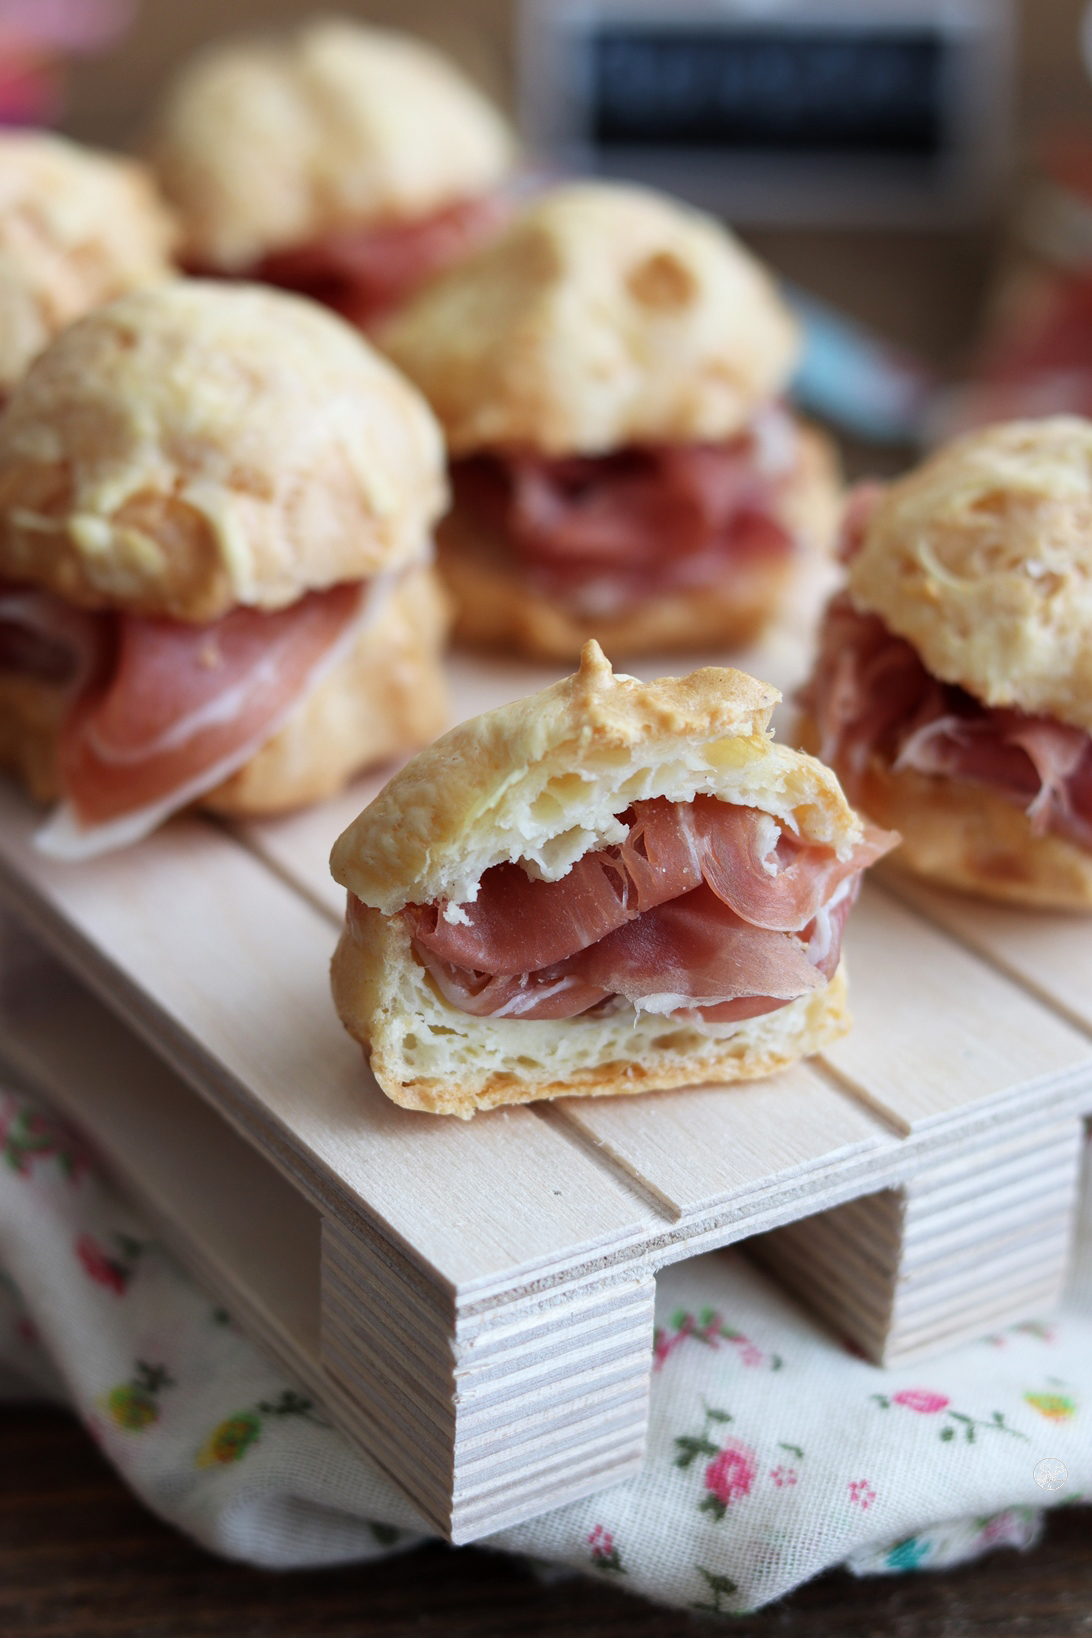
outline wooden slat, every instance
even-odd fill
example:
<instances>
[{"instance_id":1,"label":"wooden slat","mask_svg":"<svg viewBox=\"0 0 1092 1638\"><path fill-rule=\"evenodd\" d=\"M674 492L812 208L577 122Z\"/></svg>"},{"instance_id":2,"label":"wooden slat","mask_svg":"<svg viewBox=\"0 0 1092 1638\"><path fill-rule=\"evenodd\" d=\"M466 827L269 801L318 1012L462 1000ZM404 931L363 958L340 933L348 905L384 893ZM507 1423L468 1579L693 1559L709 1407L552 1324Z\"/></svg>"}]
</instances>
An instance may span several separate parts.
<instances>
[{"instance_id":1,"label":"wooden slat","mask_svg":"<svg viewBox=\"0 0 1092 1638\"><path fill-rule=\"evenodd\" d=\"M869 884L853 912L847 931L846 946L854 1027L849 1036L823 1054L832 1069L870 1103L911 1132L956 1115L978 1102L1024 1094L1033 1098L1035 1087L1089 1062L1089 1042L1021 990L954 943L879 887Z\"/></svg>"},{"instance_id":2,"label":"wooden slat","mask_svg":"<svg viewBox=\"0 0 1092 1638\"><path fill-rule=\"evenodd\" d=\"M606 1100L567 1100L560 1106L569 1122L631 1174L680 1218L692 1216L735 1198L753 1209L755 1192L766 1193L817 1168L865 1151L893 1147L896 1142L888 1129L855 1102L802 1065L771 1080L728 1087L711 1087Z\"/></svg>"},{"instance_id":3,"label":"wooden slat","mask_svg":"<svg viewBox=\"0 0 1092 1638\"><path fill-rule=\"evenodd\" d=\"M5 890L21 903L62 954L143 1032L242 1130L303 1186L317 1204L362 1213L455 1288L465 1290L520 1269L545 1273L560 1259L567 1271L587 1247L623 1244L638 1238L652 1216L579 1150L524 1108L501 1110L466 1124L401 1110L382 1095L334 1014L326 975L334 936L330 924L244 850L201 821L178 822L137 848L87 865L59 867L32 851L27 804L0 786L0 874Z\"/></svg>"},{"instance_id":4,"label":"wooden slat","mask_svg":"<svg viewBox=\"0 0 1092 1638\"><path fill-rule=\"evenodd\" d=\"M170 1070L67 972L32 943L23 928L0 915L0 1059L90 1131L101 1154L172 1244L200 1269L249 1330L271 1346L291 1371L314 1378L319 1348L319 1213L265 1159L176 1078Z\"/></svg>"},{"instance_id":5,"label":"wooden slat","mask_svg":"<svg viewBox=\"0 0 1092 1638\"><path fill-rule=\"evenodd\" d=\"M1092 916L1019 910L928 886L901 872L884 883L893 893L1002 970L1047 1004L1064 1015L1079 1028L1092 1034Z\"/></svg>"}]
</instances>

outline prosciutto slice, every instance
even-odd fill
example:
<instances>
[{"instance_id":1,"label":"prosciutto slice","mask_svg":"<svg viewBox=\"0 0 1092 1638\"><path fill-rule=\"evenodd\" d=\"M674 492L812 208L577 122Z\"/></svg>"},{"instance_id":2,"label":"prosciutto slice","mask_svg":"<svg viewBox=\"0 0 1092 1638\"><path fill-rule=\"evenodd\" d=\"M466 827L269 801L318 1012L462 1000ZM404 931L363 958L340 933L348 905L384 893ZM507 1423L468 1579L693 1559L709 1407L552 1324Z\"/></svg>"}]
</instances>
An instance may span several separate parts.
<instances>
[{"instance_id":1,"label":"prosciutto slice","mask_svg":"<svg viewBox=\"0 0 1092 1638\"><path fill-rule=\"evenodd\" d=\"M106 672L75 700L62 731L59 752L60 776L66 802L38 837L39 847L62 857L84 857L133 841L241 767L279 727L298 702L356 639L368 592L358 583L310 595L274 614L240 607L216 623L201 625L129 616L114 617L116 654Z\"/></svg>"},{"instance_id":2,"label":"prosciutto slice","mask_svg":"<svg viewBox=\"0 0 1092 1638\"><path fill-rule=\"evenodd\" d=\"M509 206L495 194L462 201L417 219L378 226L334 231L303 246L271 254L253 267L246 276L307 296L330 307L364 330L389 314L428 279L467 255L476 245L499 228L508 213Z\"/></svg>"},{"instance_id":3,"label":"prosciutto slice","mask_svg":"<svg viewBox=\"0 0 1092 1638\"><path fill-rule=\"evenodd\" d=\"M577 1015L617 996L638 1008L720 1025L768 1012L828 982L837 965L844 926L864 869L893 845L896 837L871 827L848 858L840 861L831 849L802 843L760 811L699 796L691 805L659 798L633 804L625 843L587 854L557 882L532 881L516 863L485 871L473 904L405 907L415 953L447 1000L474 1016L560 1019Z\"/></svg>"},{"instance_id":4,"label":"prosciutto slice","mask_svg":"<svg viewBox=\"0 0 1092 1638\"><path fill-rule=\"evenodd\" d=\"M530 453L476 455L453 463L452 478L456 508L514 554L530 584L543 594L593 613L626 605L655 594L704 586L724 577L728 569L790 557L796 542L780 516L780 499L797 461L796 429L785 411L769 410L751 432L727 444L631 447L604 456L549 458Z\"/></svg>"},{"instance_id":5,"label":"prosciutto slice","mask_svg":"<svg viewBox=\"0 0 1092 1638\"><path fill-rule=\"evenodd\" d=\"M558 963L600 941L652 910L705 884L737 917L753 927L782 932L805 930L842 882L858 875L894 844L891 835L871 826L848 858L840 860L831 848L802 844L765 812L701 796L688 805L660 798L639 802L628 811L629 831L623 845L586 854L558 882L532 881L517 864L501 864L484 873L475 902L461 906L408 906L418 948L444 964L490 974L517 976Z\"/></svg>"},{"instance_id":6,"label":"prosciutto slice","mask_svg":"<svg viewBox=\"0 0 1092 1638\"><path fill-rule=\"evenodd\" d=\"M859 613L844 595L833 602L825 618L816 670L800 701L818 727L821 757L838 768L851 797L860 793L864 776L873 758L896 771L905 769L987 787L1026 810L1036 834L1052 831L1092 851L1092 738L1083 730L1046 716L987 706L959 687L942 683L927 671L913 646L891 633L879 616Z\"/></svg>"}]
</instances>

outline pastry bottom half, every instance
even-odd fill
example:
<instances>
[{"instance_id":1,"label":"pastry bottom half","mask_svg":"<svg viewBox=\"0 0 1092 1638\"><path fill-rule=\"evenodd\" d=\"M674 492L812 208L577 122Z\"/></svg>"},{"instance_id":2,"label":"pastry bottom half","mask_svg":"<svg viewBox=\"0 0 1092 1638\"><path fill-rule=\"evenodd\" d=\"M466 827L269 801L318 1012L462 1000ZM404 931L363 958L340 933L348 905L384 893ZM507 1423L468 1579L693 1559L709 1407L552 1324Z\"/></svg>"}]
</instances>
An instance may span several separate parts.
<instances>
[{"instance_id":1,"label":"pastry bottom half","mask_svg":"<svg viewBox=\"0 0 1092 1638\"><path fill-rule=\"evenodd\" d=\"M469 1118L479 1109L570 1096L616 1096L683 1086L753 1079L771 1074L839 1039L849 1028L844 963L827 986L762 1017L742 1021L724 1038L710 1038L682 1022L660 1015L636 1014L630 1006L560 1021L475 1018L445 1001L412 953L410 931L402 920L367 909L358 915L357 930L343 932L331 966L335 1006L346 1029L366 1048L376 1080L391 1100L409 1109Z\"/></svg>"}]
</instances>

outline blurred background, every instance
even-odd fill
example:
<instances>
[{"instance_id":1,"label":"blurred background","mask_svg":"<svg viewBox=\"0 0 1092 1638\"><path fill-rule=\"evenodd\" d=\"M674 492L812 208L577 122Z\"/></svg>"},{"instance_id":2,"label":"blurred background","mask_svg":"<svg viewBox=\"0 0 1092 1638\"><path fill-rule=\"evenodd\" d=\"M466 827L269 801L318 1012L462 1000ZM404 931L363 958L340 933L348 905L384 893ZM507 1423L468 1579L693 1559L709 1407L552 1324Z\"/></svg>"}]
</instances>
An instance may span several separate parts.
<instances>
[{"instance_id":1,"label":"blurred background","mask_svg":"<svg viewBox=\"0 0 1092 1638\"><path fill-rule=\"evenodd\" d=\"M1027 282L1028 265L1066 262L1072 247L1057 245L1058 177L1067 184L1069 202L1092 197L1092 83L1081 53L1083 0L839 0L865 24L900 16L952 17L970 10L986 33L1008 38L1012 52L974 61L970 79L957 83L941 64L939 82L968 143L986 162L942 210L904 209L891 137L876 159L880 196L894 200L885 220L853 221L853 189L868 190L851 175L831 209L822 186L812 191L806 172L794 220L791 188L776 210L731 212L746 238L793 283L918 360L944 382L996 364L996 311L1013 312L1013 289ZM49 123L84 141L115 147L137 146L155 100L175 66L205 42L228 33L279 26L332 10L419 33L451 54L499 102L540 137L572 117L571 96L581 63L556 47L573 7L563 0L508 0L343 0L335 7L322 0L0 0L0 120ZM686 0L638 0L620 9L646 29L691 12ZM725 0L719 11L770 22L800 9L795 0ZM688 192L686 166L676 153L663 179ZM872 453L867 465L900 464L902 451ZM929 401L924 419L951 417L951 404ZM707 2L692 8L703 28L719 9ZM804 0L812 19L830 9L827 0ZM900 444L897 424L886 442ZM628 170L624 152L614 169ZM559 157L572 160L573 143Z\"/></svg>"}]
</instances>

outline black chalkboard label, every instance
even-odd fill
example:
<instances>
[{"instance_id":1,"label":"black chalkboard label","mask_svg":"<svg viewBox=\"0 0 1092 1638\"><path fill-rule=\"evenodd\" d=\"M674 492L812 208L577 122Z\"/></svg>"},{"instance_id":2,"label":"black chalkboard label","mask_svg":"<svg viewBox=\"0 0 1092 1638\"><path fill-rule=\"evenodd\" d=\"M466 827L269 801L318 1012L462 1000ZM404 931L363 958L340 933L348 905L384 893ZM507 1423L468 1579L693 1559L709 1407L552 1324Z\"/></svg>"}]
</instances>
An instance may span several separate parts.
<instances>
[{"instance_id":1,"label":"black chalkboard label","mask_svg":"<svg viewBox=\"0 0 1092 1638\"><path fill-rule=\"evenodd\" d=\"M886 155L927 163L943 153L946 139L945 44L933 30L849 31L845 29L737 30L639 26L600 26L588 40L588 138L599 151L679 149L749 155L805 153L816 156Z\"/></svg>"}]
</instances>

